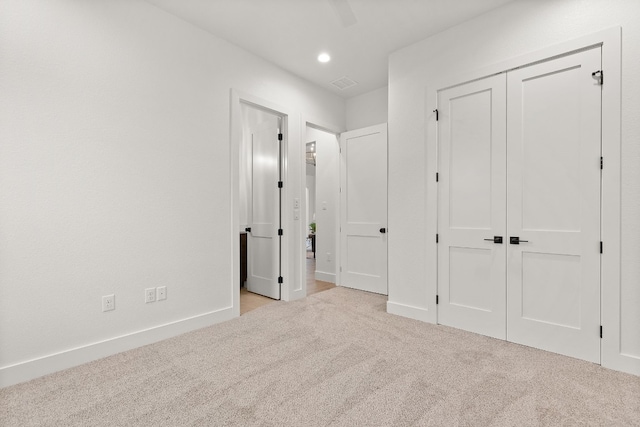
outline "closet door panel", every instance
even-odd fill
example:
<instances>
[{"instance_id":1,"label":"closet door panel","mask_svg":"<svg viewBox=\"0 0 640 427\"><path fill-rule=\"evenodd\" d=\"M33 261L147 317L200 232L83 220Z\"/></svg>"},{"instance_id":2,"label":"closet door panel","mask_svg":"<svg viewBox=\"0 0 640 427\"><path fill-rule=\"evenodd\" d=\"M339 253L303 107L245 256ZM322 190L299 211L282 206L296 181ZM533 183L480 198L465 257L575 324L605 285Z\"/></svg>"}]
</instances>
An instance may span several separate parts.
<instances>
[{"instance_id":1,"label":"closet door panel","mask_svg":"<svg viewBox=\"0 0 640 427\"><path fill-rule=\"evenodd\" d=\"M503 237L505 232L506 162L506 110L505 75L499 75L441 91L438 95L439 117L439 213L438 290L439 296L438 323L502 339L506 338L505 244L494 242L494 236Z\"/></svg>"},{"instance_id":2,"label":"closet door panel","mask_svg":"<svg viewBox=\"0 0 640 427\"><path fill-rule=\"evenodd\" d=\"M507 76L508 138L508 208L507 292L508 296L507 340L595 362L600 362L600 162L601 148L600 125L601 86L591 73L600 69L600 49L596 48L512 71ZM512 244L511 239L518 239L520 244Z\"/></svg>"}]
</instances>

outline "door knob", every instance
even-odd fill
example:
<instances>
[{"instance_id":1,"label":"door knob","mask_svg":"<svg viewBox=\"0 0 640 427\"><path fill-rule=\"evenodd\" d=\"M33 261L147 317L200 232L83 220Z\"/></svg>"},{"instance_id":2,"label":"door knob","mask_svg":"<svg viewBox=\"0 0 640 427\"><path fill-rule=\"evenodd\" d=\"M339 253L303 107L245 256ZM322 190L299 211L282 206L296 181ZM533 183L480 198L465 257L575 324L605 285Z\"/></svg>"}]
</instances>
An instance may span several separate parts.
<instances>
[{"instance_id":1,"label":"door knob","mask_svg":"<svg viewBox=\"0 0 640 427\"><path fill-rule=\"evenodd\" d=\"M246 227L245 230L247 232L251 232L251 227Z\"/></svg>"},{"instance_id":2,"label":"door knob","mask_svg":"<svg viewBox=\"0 0 640 427\"><path fill-rule=\"evenodd\" d=\"M519 240L521 239L517 236L511 236L510 239L510 244L512 244L517 245L521 243L526 243L530 241L526 240Z\"/></svg>"},{"instance_id":3,"label":"door knob","mask_svg":"<svg viewBox=\"0 0 640 427\"><path fill-rule=\"evenodd\" d=\"M502 236L494 236L494 238L490 239L483 239L486 241L491 241L497 244L501 244L503 243L503 239Z\"/></svg>"},{"instance_id":4,"label":"door knob","mask_svg":"<svg viewBox=\"0 0 640 427\"><path fill-rule=\"evenodd\" d=\"M380 233L384 233L382 234L386 233L386 228L380 228Z\"/></svg>"}]
</instances>

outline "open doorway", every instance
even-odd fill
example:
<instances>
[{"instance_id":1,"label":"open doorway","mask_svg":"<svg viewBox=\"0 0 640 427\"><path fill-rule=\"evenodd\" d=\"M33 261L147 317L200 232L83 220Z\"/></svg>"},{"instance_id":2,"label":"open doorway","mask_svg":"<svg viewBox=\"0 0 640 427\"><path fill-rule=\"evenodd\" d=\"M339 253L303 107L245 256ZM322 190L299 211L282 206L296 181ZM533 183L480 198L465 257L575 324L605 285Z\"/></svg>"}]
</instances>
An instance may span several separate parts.
<instances>
[{"instance_id":1,"label":"open doorway","mask_svg":"<svg viewBox=\"0 0 640 427\"><path fill-rule=\"evenodd\" d=\"M282 266L281 260L282 248L282 197L281 193L283 185L282 164L283 117L275 113L248 103L241 103L242 127L242 135L239 152L239 196L240 254L241 273L240 278L240 314L281 298Z\"/></svg>"},{"instance_id":2,"label":"open doorway","mask_svg":"<svg viewBox=\"0 0 640 427\"><path fill-rule=\"evenodd\" d=\"M307 234L305 249L307 296L336 286L338 269L337 264L339 213L339 144L337 135L314 127L307 124L306 133L306 151L305 155L306 185L306 214Z\"/></svg>"}]
</instances>

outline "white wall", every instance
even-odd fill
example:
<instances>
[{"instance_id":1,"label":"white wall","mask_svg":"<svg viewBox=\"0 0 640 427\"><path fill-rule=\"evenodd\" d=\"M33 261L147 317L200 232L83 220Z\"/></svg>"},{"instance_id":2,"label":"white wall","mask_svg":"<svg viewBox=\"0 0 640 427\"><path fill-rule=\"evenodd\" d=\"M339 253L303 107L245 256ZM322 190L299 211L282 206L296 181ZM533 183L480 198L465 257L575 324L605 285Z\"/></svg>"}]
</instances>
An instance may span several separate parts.
<instances>
[{"instance_id":1,"label":"white wall","mask_svg":"<svg viewBox=\"0 0 640 427\"><path fill-rule=\"evenodd\" d=\"M316 266L315 279L336 283L336 260L339 213L339 147L336 135L307 126L307 142L316 141L316 201L315 205L316 219Z\"/></svg>"},{"instance_id":2,"label":"white wall","mask_svg":"<svg viewBox=\"0 0 640 427\"><path fill-rule=\"evenodd\" d=\"M394 232L389 234L389 304L417 309L414 314L434 303L429 289L435 289L435 284L427 282L426 265L435 265L434 259L428 258L427 244L432 245L434 236L426 236L425 224L428 220L425 194L425 130L430 112L425 111L425 95L433 83L462 72L477 70L521 55L617 25L622 26L622 207L621 311L622 333L620 352L640 361L640 239L640 97L640 81L636 76L640 75L640 31L637 18L640 14L640 3L636 0L523 0L514 2L392 54L390 58L389 99L389 227ZM640 372L637 362L634 369Z\"/></svg>"},{"instance_id":3,"label":"white wall","mask_svg":"<svg viewBox=\"0 0 640 427\"><path fill-rule=\"evenodd\" d=\"M345 101L142 1L65 1L31 2L8 0L0 2L0 227L0 385L10 384L232 317L231 241L230 140L230 88L236 89L344 127ZM145 305L144 288L167 285L168 300ZM115 293L116 311L102 313L100 296Z\"/></svg>"},{"instance_id":4,"label":"white wall","mask_svg":"<svg viewBox=\"0 0 640 427\"><path fill-rule=\"evenodd\" d=\"M388 111L388 87L386 86L358 96L347 99L346 104L346 122L347 130L355 130L379 124L387 123Z\"/></svg>"}]
</instances>

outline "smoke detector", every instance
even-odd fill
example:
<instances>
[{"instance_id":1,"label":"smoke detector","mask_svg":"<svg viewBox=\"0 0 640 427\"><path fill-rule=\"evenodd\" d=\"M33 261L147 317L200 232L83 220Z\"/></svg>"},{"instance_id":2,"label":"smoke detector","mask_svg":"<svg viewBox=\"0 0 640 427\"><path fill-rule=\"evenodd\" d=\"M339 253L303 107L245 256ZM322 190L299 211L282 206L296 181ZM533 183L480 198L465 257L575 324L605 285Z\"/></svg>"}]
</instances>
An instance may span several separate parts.
<instances>
[{"instance_id":1,"label":"smoke detector","mask_svg":"<svg viewBox=\"0 0 640 427\"><path fill-rule=\"evenodd\" d=\"M331 84L341 90L344 90L353 86L359 84L355 81L346 76L344 76L340 78L331 82Z\"/></svg>"}]
</instances>

